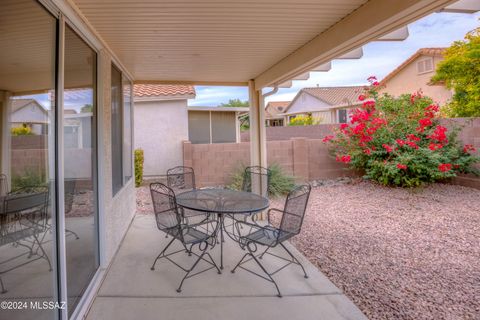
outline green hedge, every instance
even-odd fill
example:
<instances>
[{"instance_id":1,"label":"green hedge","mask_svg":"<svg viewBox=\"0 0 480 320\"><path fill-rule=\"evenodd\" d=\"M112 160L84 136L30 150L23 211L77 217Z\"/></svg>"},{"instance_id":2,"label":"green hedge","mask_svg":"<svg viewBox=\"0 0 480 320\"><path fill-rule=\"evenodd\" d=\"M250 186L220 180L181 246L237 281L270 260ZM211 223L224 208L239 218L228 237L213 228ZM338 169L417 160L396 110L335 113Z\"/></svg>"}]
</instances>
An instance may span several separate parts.
<instances>
[{"instance_id":1,"label":"green hedge","mask_svg":"<svg viewBox=\"0 0 480 320\"><path fill-rule=\"evenodd\" d=\"M136 149L134 153L135 157L135 186L137 187L141 186L141 185L143 181L143 175L144 155L144 151L141 149Z\"/></svg>"}]
</instances>

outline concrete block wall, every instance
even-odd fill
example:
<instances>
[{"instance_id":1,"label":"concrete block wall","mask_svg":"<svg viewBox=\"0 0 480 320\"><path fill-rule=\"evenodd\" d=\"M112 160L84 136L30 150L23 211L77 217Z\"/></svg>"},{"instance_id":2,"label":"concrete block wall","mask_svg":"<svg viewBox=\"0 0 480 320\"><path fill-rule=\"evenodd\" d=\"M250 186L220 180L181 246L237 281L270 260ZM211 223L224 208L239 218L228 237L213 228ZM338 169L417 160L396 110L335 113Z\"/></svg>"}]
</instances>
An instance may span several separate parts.
<instances>
[{"instance_id":1,"label":"concrete block wall","mask_svg":"<svg viewBox=\"0 0 480 320\"><path fill-rule=\"evenodd\" d=\"M321 140L324 136L331 134L333 125L322 125L295 127L267 127L267 157L269 165L275 163L280 165L286 173L295 176L298 182L319 179L330 179L347 176L355 176L359 173L347 169L344 164L336 162L334 158L329 154L328 147ZM249 142L244 142L249 140L248 131L242 134L242 143L193 145L188 142L184 142L184 164L195 168L197 179L197 185L202 186L228 185L233 170L237 166L249 164ZM459 137L463 144L473 144L480 156L480 118L459 118L457 119L444 119L440 122L447 127L452 128L455 124L462 128ZM472 175L464 175L453 179L452 183L480 189L480 178Z\"/></svg>"},{"instance_id":2,"label":"concrete block wall","mask_svg":"<svg viewBox=\"0 0 480 320\"><path fill-rule=\"evenodd\" d=\"M267 157L269 165L276 164L280 165L287 174L295 177L297 182L301 182L323 178L330 178L348 175L352 175L352 172L348 171L344 165L338 163L328 155L328 151L323 142L319 139L314 140L302 138L295 138L295 139L280 141L267 141ZM225 185L231 183L231 176L235 169L240 166L244 166L250 164L250 156L249 143L203 144L195 144L185 141L183 147L184 165L193 167L195 171L197 187Z\"/></svg>"}]
</instances>

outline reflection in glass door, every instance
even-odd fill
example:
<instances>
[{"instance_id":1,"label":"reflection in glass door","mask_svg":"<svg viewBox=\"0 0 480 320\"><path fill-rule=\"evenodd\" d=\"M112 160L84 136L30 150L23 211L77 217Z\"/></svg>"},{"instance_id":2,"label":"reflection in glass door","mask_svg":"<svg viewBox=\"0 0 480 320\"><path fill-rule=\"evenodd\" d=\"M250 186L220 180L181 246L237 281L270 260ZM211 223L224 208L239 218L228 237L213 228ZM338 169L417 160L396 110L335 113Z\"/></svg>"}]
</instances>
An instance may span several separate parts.
<instances>
[{"instance_id":1,"label":"reflection in glass door","mask_svg":"<svg viewBox=\"0 0 480 320\"><path fill-rule=\"evenodd\" d=\"M41 303L56 301L55 292L57 270L55 263L55 181L55 67L57 20L34 0L2 0L0 14L0 169L0 301L8 301ZM23 310L0 310L0 319L53 319L57 310L37 310L29 308Z\"/></svg>"},{"instance_id":2,"label":"reflection in glass door","mask_svg":"<svg viewBox=\"0 0 480 320\"><path fill-rule=\"evenodd\" d=\"M98 230L96 184L96 66L96 53L67 25L65 29L64 104L64 153L65 223L68 307L70 315L81 298L99 266L98 247Z\"/></svg>"}]
</instances>

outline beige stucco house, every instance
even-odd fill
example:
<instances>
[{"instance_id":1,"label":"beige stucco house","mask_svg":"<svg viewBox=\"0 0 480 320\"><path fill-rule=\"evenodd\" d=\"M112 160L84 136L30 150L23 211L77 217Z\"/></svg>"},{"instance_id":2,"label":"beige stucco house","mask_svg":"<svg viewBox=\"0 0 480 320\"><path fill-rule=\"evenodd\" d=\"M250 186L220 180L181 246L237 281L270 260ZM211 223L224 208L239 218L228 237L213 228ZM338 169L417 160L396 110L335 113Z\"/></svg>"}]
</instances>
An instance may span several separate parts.
<instances>
[{"instance_id":1,"label":"beige stucco house","mask_svg":"<svg viewBox=\"0 0 480 320\"><path fill-rule=\"evenodd\" d=\"M134 90L135 118L134 123L135 131L135 148L141 148L144 152L144 173L145 177L164 175L168 169L183 164L182 141L188 141L195 144L224 143L240 142L240 125L238 119L240 113L248 112L248 108L215 107L200 107L188 106L188 99L193 99L197 96L193 85L170 85L136 84Z\"/></svg>"},{"instance_id":2,"label":"beige stucco house","mask_svg":"<svg viewBox=\"0 0 480 320\"><path fill-rule=\"evenodd\" d=\"M299 115L310 115L324 124L333 123L344 123L348 121L348 110L360 106L363 102L358 100L358 96L364 91L364 86L346 86L342 87L320 87L304 88L299 91L282 115L284 116L284 122L287 126L290 120Z\"/></svg>"},{"instance_id":3,"label":"beige stucco house","mask_svg":"<svg viewBox=\"0 0 480 320\"><path fill-rule=\"evenodd\" d=\"M453 93L442 84L432 84L430 80L435 73L436 68L439 62L443 60L443 52L446 48L421 48L409 58L400 65L380 81L382 88L379 93L387 93L396 96L407 93L413 93L421 90L423 94L431 98L441 106L445 105L452 97Z\"/></svg>"},{"instance_id":4,"label":"beige stucco house","mask_svg":"<svg viewBox=\"0 0 480 320\"><path fill-rule=\"evenodd\" d=\"M292 101L270 101L265 108L266 126L272 127L277 126L284 126L285 121L284 120L285 117L282 115L285 111L291 102Z\"/></svg>"}]
</instances>

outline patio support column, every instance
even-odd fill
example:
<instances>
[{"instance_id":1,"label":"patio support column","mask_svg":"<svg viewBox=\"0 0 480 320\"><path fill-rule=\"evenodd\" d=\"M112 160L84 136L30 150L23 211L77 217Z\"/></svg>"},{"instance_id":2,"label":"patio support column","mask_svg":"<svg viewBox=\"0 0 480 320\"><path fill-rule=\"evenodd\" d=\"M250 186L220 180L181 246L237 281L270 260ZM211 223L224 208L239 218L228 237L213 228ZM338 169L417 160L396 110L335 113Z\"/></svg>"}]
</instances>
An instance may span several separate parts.
<instances>
[{"instance_id":1,"label":"patio support column","mask_svg":"<svg viewBox=\"0 0 480 320\"><path fill-rule=\"evenodd\" d=\"M249 111L250 135L250 166L258 166L267 167L266 141L265 118L264 102L261 90L255 90L255 81L250 80L248 84L249 90L249 102L250 106ZM262 194L266 193L266 184L265 186L259 181L252 181L252 191L258 194Z\"/></svg>"}]
</instances>

